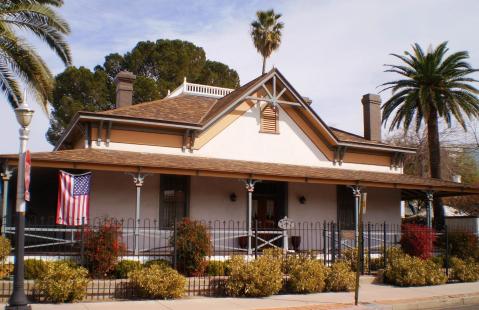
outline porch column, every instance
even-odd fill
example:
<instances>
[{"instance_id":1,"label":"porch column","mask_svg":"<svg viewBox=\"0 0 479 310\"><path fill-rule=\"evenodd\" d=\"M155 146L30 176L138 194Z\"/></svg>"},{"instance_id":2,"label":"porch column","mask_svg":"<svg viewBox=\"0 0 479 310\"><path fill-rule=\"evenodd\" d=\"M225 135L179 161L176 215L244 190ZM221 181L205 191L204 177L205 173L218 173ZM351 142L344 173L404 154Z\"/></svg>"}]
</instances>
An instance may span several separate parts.
<instances>
[{"instance_id":1,"label":"porch column","mask_svg":"<svg viewBox=\"0 0 479 310\"><path fill-rule=\"evenodd\" d=\"M2 212L1 216L2 220L1 225L1 235L5 237L6 216L7 216L8 194L9 181L12 176L13 172L12 170L11 170L7 167L5 167L4 171L0 174L2 178L3 183L2 202Z\"/></svg>"},{"instance_id":2,"label":"porch column","mask_svg":"<svg viewBox=\"0 0 479 310\"><path fill-rule=\"evenodd\" d=\"M259 181L255 180L249 179L245 181L245 185L248 192L248 196L247 217L247 222L248 240L247 247L248 255L252 255L252 201L252 197L254 190L254 188L255 184Z\"/></svg>"},{"instance_id":3,"label":"porch column","mask_svg":"<svg viewBox=\"0 0 479 310\"><path fill-rule=\"evenodd\" d=\"M144 181L144 179L147 175L139 173L137 174L130 174L136 187L136 206L135 215L134 236L134 254L137 255L139 254L139 231L140 219L141 197L141 189L143 185Z\"/></svg>"},{"instance_id":4,"label":"porch column","mask_svg":"<svg viewBox=\"0 0 479 310\"><path fill-rule=\"evenodd\" d=\"M433 191L427 191L426 194L427 199L426 210L426 217L427 227L432 227L432 214L431 210L432 210L434 196Z\"/></svg>"},{"instance_id":5,"label":"porch column","mask_svg":"<svg viewBox=\"0 0 479 310\"><path fill-rule=\"evenodd\" d=\"M361 193L361 188L358 186L352 186L351 189L352 189L355 200L354 219L354 228L355 226L354 235L354 247L357 247L358 243L359 231L359 209Z\"/></svg>"}]
</instances>

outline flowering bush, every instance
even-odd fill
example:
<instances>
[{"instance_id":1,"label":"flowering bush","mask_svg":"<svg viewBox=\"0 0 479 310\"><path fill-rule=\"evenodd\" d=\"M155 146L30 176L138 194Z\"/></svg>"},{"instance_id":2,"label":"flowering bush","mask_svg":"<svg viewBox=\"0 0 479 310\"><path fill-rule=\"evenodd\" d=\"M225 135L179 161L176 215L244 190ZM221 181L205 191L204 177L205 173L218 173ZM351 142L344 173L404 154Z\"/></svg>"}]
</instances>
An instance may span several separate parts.
<instances>
[{"instance_id":1,"label":"flowering bush","mask_svg":"<svg viewBox=\"0 0 479 310\"><path fill-rule=\"evenodd\" d=\"M105 219L97 230L88 228L85 233L85 237L84 241L86 265L94 277L107 277L113 270L118 261L118 257L124 253L125 247L121 239L121 226L113 220Z\"/></svg>"},{"instance_id":2,"label":"flowering bush","mask_svg":"<svg viewBox=\"0 0 479 310\"><path fill-rule=\"evenodd\" d=\"M177 228L176 241L173 236L170 240L171 245L176 247L176 257L177 267L180 272L189 276L194 275L199 275L203 274L207 265L205 258L210 253L211 247L211 243L210 236L206 227L197 221L192 221L188 219L182 219Z\"/></svg>"},{"instance_id":3,"label":"flowering bush","mask_svg":"<svg viewBox=\"0 0 479 310\"><path fill-rule=\"evenodd\" d=\"M425 226L410 224L404 224L402 227L402 235L400 241L401 247L404 252L409 255L419 257L423 259L427 259L431 257L436 237L434 229Z\"/></svg>"},{"instance_id":4,"label":"flowering bush","mask_svg":"<svg viewBox=\"0 0 479 310\"><path fill-rule=\"evenodd\" d=\"M128 276L133 286L137 289L140 296L147 298L159 298L163 299L172 298L178 298L184 295L186 282L186 278L173 269L169 267L154 264L148 267L131 271Z\"/></svg>"},{"instance_id":5,"label":"flowering bush","mask_svg":"<svg viewBox=\"0 0 479 310\"><path fill-rule=\"evenodd\" d=\"M68 262L62 261L63 262L46 263L46 268L43 274L35 281L34 290L48 302L56 303L81 301L85 296L87 287L89 282L88 277L88 271L82 267L73 267Z\"/></svg>"}]
</instances>

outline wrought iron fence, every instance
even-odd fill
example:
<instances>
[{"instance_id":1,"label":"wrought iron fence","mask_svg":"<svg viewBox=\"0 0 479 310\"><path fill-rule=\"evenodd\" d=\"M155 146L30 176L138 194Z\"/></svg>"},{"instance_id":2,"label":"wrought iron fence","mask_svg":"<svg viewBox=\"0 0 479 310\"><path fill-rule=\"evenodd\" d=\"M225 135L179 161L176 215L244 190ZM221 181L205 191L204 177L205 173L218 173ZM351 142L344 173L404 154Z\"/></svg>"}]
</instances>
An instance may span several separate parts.
<instances>
[{"instance_id":1,"label":"wrought iron fence","mask_svg":"<svg viewBox=\"0 0 479 310\"><path fill-rule=\"evenodd\" d=\"M328 266L350 254L357 248L356 231L343 229L335 222L303 222L290 224L287 229L272 227L261 227L256 221L250 231L244 221L198 221L207 230L211 244L209 253L205 257L206 264L226 261L235 255L247 255L251 260L261 255L266 248L280 248L284 255L306 253L321 260ZM85 264L85 242L88 231L97 231L105 222L106 218L96 218L89 221L83 220L75 226L56 225L52 218L28 218L25 233L25 259L50 261L65 260L72 260L79 264ZM125 248L118 260L133 260L142 263L154 260L165 260L174 268L178 269L179 259L177 251L178 224L166 226L155 220L146 219L139 221L131 219L107 219L117 224L121 242ZM401 225L384 223L376 224L368 223L363 226L362 242L363 246L359 251L361 259L361 271L365 274L372 274L387 264L385 253L389 248L399 244L402 234ZM92 278L88 287L87 300L106 300L116 298L127 298L135 295L126 279L117 279L113 273L97 278ZM216 273L207 268L204 272L188 276L187 291L189 295L217 295L223 293L226 274ZM12 279L8 271L13 261L13 256L8 256L1 264L3 278L0 282L0 298L5 302L12 291ZM438 232L436 236L446 240L446 244L436 244L434 255L449 255L447 242L449 231ZM1 230L6 237L11 240L13 248L15 230L14 226L4 225ZM34 289L34 279L25 280L27 295L36 300ZM470 227L456 228L456 231L467 231L477 234ZM444 272L448 273L447 264Z\"/></svg>"}]
</instances>

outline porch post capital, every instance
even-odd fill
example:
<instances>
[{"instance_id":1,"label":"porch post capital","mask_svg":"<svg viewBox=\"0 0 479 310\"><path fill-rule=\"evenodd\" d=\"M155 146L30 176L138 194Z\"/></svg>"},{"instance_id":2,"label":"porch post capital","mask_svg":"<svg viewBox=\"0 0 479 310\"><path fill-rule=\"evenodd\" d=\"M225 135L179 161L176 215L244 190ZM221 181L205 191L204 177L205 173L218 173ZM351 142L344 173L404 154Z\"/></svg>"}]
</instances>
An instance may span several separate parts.
<instances>
[{"instance_id":1,"label":"porch post capital","mask_svg":"<svg viewBox=\"0 0 479 310\"><path fill-rule=\"evenodd\" d=\"M136 187L142 187L144 182L144 179L151 174L141 174L140 172L136 174L130 173L126 173L129 175L133 178L133 181Z\"/></svg>"},{"instance_id":2,"label":"porch post capital","mask_svg":"<svg viewBox=\"0 0 479 310\"><path fill-rule=\"evenodd\" d=\"M428 201L433 201L434 195L434 191L430 190L428 191L426 191L426 197Z\"/></svg>"},{"instance_id":3,"label":"porch post capital","mask_svg":"<svg viewBox=\"0 0 479 310\"><path fill-rule=\"evenodd\" d=\"M9 168L7 165L0 174L1 177L3 181L9 181L13 174L13 169L9 169Z\"/></svg>"},{"instance_id":4,"label":"porch post capital","mask_svg":"<svg viewBox=\"0 0 479 310\"><path fill-rule=\"evenodd\" d=\"M352 189L353 192L353 195L357 198L359 198L361 196L361 192L362 188L360 186L356 185L352 186L348 186Z\"/></svg>"},{"instance_id":5,"label":"porch post capital","mask_svg":"<svg viewBox=\"0 0 479 310\"><path fill-rule=\"evenodd\" d=\"M246 190L251 193L254 192L254 188L256 183L261 182L260 180L246 179L248 180L244 180Z\"/></svg>"}]
</instances>

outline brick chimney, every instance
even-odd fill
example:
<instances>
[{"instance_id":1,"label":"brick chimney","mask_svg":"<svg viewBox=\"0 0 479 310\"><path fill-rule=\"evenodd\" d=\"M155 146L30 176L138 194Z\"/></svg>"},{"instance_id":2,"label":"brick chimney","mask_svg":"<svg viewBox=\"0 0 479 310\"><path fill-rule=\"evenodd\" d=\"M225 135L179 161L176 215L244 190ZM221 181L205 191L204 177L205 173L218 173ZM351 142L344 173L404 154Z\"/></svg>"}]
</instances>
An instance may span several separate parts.
<instances>
[{"instance_id":1,"label":"brick chimney","mask_svg":"<svg viewBox=\"0 0 479 310\"><path fill-rule=\"evenodd\" d=\"M136 78L134 74L128 71L121 71L115 76L114 82L116 85L116 108L127 106L131 106L133 99L133 83Z\"/></svg>"},{"instance_id":2,"label":"brick chimney","mask_svg":"<svg viewBox=\"0 0 479 310\"><path fill-rule=\"evenodd\" d=\"M376 141L381 141L381 99L379 95L375 94L367 94L363 96L361 101L363 105L364 132L364 138L369 140Z\"/></svg>"}]
</instances>

